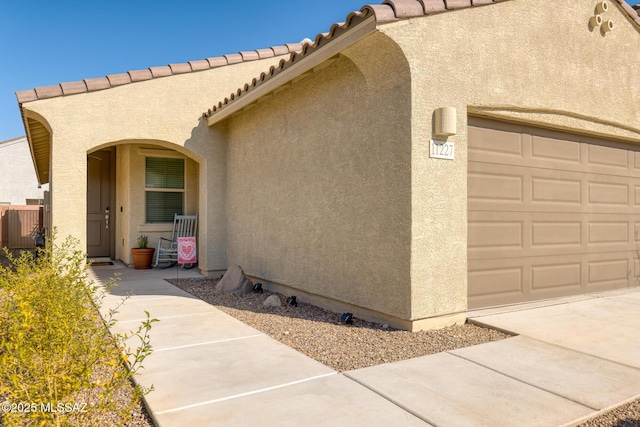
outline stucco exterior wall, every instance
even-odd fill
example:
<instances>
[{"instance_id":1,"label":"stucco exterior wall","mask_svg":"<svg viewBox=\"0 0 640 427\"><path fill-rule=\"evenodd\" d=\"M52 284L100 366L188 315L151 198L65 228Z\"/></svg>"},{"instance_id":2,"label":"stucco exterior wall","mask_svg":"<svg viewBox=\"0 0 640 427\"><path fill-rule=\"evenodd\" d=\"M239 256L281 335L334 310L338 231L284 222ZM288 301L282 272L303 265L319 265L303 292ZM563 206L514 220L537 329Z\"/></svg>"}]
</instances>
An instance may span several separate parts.
<instances>
[{"instance_id":1,"label":"stucco exterior wall","mask_svg":"<svg viewBox=\"0 0 640 427\"><path fill-rule=\"evenodd\" d=\"M228 121L228 218L229 262L241 265L247 274L268 282L289 286L288 293L305 292L310 297L322 295L324 302L348 303L355 312L367 311L368 316L394 320L398 325L410 318L410 139L410 100L408 67L396 45L379 32L347 49L334 61L279 90Z\"/></svg>"},{"instance_id":2,"label":"stucco exterior wall","mask_svg":"<svg viewBox=\"0 0 640 427\"><path fill-rule=\"evenodd\" d=\"M24 115L42 121L52 134L51 172L52 220L62 237L69 234L79 237L81 248L86 246L86 153L111 145L141 143L178 151L198 164L198 201L193 206L199 206L199 227L202 232L198 243L199 265L204 272L226 269L227 265L224 202L226 148L220 135L205 124L200 118L202 113L217 100L227 97L234 90L280 61L283 57L276 57L128 84L100 91L40 100L23 104ZM121 255L129 249L139 233L133 227L139 224L138 206L144 207L143 199L136 198L137 190L128 195L123 193L128 183L134 184L133 176L126 176L120 172L117 197L129 199L131 211L116 212L117 230L116 245ZM116 160L122 168L135 168L136 158L131 152L127 160ZM130 226L127 231L123 228L126 223ZM126 249L122 252L122 238ZM117 150L124 155L126 151Z\"/></svg>"},{"instance_id":3,"label":"stucco exterior wall","mask_svg":"<svg viewBox=\"0 0 640 427\"><path fill-rule=\"evenodd\" d=\"M46 184L39 188L26 136L6 141L0 141L0 203L7 203L15 205L26 205L26 199L44 199L44 191L48 191L48 185Z\"/></svg>"},{"instance_id":4,"label":"stucco exterior wall","mask_svg":"<svg viewBox=\"0 0 640 427\"><path fill-rule=\"evenodd\" d=\"M411 66L412 198L411 280L412 284L412 314L415 319L464 311L466 307L467 193L467 114L474 114L519 121L583 133L640 142L640 127L637 123L640 112L640 85L634 64L640 62L640 34L616 2L609 2L610 8L603 18L614 22L615 30L605 34L588 26L589 20L594 14L596 1L514 0L483 7L476 7L385 25L379 29L399 44ZM428 142L433 136L433 111L442 107L455 107L457 111L457 134L448 139L455 143L455 161L429 158Z\"/></svg>"}]
</instances>

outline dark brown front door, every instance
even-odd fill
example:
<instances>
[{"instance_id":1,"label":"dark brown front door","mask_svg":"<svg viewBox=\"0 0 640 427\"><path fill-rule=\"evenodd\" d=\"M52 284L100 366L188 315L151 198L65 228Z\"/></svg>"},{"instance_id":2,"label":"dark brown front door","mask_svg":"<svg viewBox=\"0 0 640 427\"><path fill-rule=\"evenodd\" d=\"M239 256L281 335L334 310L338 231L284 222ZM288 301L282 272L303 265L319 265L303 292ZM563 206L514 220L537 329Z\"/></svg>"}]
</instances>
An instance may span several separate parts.
<instances>
[{"instance_id":1,"label":"dark brown front door","mask_svg":"<svg viewBox=\"0 0 640 427\"><path fill-rule=\"evenodd\" d=\"M89 257L107 257L111 256L110 232L113 228L111 200L111 169L112 151L103 150L88 155L87 160L87 252Z\"/></svg>"}]
</instances>

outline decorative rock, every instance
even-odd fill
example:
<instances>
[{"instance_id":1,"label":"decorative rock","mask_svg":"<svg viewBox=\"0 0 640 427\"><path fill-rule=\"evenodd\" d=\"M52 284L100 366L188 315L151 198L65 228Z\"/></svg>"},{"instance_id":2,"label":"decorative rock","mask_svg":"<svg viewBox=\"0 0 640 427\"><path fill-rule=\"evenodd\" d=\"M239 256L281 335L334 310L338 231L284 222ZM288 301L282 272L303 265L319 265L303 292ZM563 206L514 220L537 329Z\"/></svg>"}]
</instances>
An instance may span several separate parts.
<instances>
[{"instance_id":1,"label":"decorative rock","mask_svg":"<svg viewBox=\"0 0 640 427\"><path fill-rule=\"evenodd\" d=\"M216 286L216 290L222 293L229 293L237 295L242 295L251 292L253 284L246 276L241 267L235 265L231 265Z\"/></svg>"},{"instance_id":2,"label":"decorative rock","mask_svg":"<svg viewBox=\"0 0 640 427\"><path fill-rule=\"evenodd\" d=\"M280 298L276 295L272 295L268 297L267 297L263 303L264 306L269 307L280 307L281 303Z\"/></svg>"},{"instance_id":3,"label":"decorative rock","mask_svg":"<svg viewBox=\"0 0 640 427\"><path fill-rule=\"evenodd\" d=\"M387 324L383 324L382 327L384 329L388 329L389 327L389 325Z\"/></svg>"}]
</instances>

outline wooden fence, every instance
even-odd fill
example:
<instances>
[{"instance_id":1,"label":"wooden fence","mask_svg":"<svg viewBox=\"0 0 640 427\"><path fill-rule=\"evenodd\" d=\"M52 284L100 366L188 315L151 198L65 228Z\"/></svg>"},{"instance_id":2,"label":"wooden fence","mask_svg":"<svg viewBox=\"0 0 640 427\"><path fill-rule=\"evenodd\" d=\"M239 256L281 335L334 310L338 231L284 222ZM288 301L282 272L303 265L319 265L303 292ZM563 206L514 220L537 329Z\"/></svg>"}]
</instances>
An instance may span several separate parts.
<instances>
[{"instance_id":1,"label":"wooden fence","mask_svg":"<svg viewBox=\"0 0 640 427\"><path fill-rule=\"evenodd\" d=\"M35 242L34 237L43 222L43 206L25 206L7 205L5 206L0 206L0 247L8 247L11 249L24 249L35 248Z\"/></svg>"}]
</instances>

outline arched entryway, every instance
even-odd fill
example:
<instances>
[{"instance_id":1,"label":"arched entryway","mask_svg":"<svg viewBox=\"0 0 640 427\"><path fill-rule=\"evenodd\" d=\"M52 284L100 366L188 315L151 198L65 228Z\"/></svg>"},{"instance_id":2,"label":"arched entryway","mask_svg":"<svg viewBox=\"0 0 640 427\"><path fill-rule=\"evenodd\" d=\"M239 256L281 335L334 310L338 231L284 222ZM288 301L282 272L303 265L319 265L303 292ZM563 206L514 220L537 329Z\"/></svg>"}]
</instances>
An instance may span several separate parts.
<instances>
[{"instance_id":1,"label":"arched entryway","mask_svg":"<svg viewBox=\"0 0 640 427\"><path fill-rule=\"evenodd\" d=\"M87 154L86 245L88 256L93 259L104 257L121 260L126 264L132 264L130 249L137 246L138 237L142 235L148 236L150 247L156 247L159 237L170 238L174 214L199 214L200 199L200 158L182 147L162 141L146 140L126 140L100 146Z\"/></svg>"}]
</instances>

